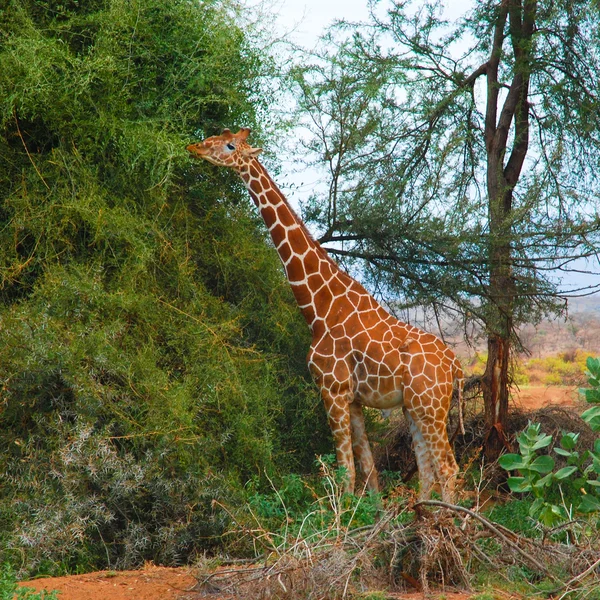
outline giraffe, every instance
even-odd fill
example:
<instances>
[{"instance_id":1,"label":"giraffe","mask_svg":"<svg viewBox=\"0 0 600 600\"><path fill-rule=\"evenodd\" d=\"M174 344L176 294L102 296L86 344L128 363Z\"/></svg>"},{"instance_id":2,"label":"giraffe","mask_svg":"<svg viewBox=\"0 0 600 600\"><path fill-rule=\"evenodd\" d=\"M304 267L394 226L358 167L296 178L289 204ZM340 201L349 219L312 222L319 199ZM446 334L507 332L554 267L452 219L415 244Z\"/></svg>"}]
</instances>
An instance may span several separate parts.
<instances>
[{"instance_id":1,"label":"giraffe","mask_svg":"<svg viewBox=\"0 0 600 600\"><path fill-rule=\"evenodd\" d=\"M420 481L419 498L426 500L436 482L440 483L443 500L452 501L458 468L447 434L446 425L454 383L458 386L460 415L463 375L460 364L453 351L434 335L400 321L386 311L362 285L342 270L312 236L257 158L263 149L252 147L246 142L251 130L243 127L235 135L227 128L220 134L186 147L190 154L218 166L233 168L242 179L267 226L298 305L312 333L312 342L307 357L308 367L320 391L334 440L338 465L345 468L347 475L347 490L353 493L356 479L355 460L368 489L379 491L378 477L365 428L363 406L387 410L401 406L410 426Z\"/></svg>"}]
</instances>

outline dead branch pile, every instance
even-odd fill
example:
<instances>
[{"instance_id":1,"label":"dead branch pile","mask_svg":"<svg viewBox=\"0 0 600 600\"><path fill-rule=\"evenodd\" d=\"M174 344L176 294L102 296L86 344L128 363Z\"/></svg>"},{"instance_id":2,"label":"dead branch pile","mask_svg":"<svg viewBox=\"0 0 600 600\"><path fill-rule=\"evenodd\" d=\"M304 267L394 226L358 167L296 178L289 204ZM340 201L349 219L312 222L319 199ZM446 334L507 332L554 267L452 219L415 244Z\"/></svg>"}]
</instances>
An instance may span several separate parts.
<instances>
[{"instance_id":1,"label":"dead branch pile","mask_svg":"<svg viewBox=\"0 0 600 600\"><path fill-rule=\"evenodd\" d=\"M517 435L526 428L529 422L540 423L544 432L552 436L557 444L563 432L579 433L579 447L584 448L592 448L596 436L589 426L580 417L580 411L573 407L547 406L534 411L526 411L514 408L509 414L507 429L509 442L513 443ZM403 481L408 481L416 472L416 464L412 448L412 442L408 426L404 418L400 417L384 436L379 446L375 448L375 459L377 468L381 471L393 471L401 473ZM483 415L479 413L465 415L465 434L455 436L454 444L457 459L462 467L479 461L486 433ZM507 473L498 467L496 473L486 472L486 477L492 484L494 480L503 481ZM449 435L453 434L458 425L452 421L449 425ZM559 456L553 454L558 466L563 466ZM546 451L551 452L554 444Z\"/></svg>"},{"instance_id":2,"label":"dead branch pile","mask_svg":"<svg viewBox=\"0 0 600 600\"><path fill-rule=\"evenodd\" d=\"M272 548L255 565L216 569L205 566L199 570L197 592L203 595L217 592L222 595L244 598L293 600L306 599L338 600L368 590L395 590L409 588L427 592L432 587L470 589L472 575L480 569L505 574L510 567L520 568L532 585L543 579L550 581L557 598L573 590L596 589L600 586L600 540L598 535L587 537L585 545L551 543L548 538L535 540L523 537L469 509L436 501L427 501L401 509L395 508L384 511L376 525L351 529L340 529L333 537L330 530L310 539L296 538ZM276 536L261 531L261 543ZM415 517L406 523L408 514Z\"/></svg>"}]
</instances>

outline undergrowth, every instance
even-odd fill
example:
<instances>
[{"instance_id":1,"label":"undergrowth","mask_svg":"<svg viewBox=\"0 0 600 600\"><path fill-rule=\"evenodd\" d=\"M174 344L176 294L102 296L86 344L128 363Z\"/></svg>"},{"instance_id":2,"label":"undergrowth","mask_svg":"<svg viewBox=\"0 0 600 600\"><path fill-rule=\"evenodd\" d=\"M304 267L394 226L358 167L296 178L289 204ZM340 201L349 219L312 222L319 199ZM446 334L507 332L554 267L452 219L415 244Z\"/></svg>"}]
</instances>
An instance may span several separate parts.
<instances>
[{"instance_id":1,"label":"undergrowth","mask_svg":"<svg viewBox=\"0 0 600 600\"><path fill-rule=\"evenodd\" d=\"M43 590L38 592L31 588L18 586L16 577L12 569L9 565L4 565L0 570L0 600L58 600L58 593L55 591L47 591Z\"/></svg>"}]
</instances>

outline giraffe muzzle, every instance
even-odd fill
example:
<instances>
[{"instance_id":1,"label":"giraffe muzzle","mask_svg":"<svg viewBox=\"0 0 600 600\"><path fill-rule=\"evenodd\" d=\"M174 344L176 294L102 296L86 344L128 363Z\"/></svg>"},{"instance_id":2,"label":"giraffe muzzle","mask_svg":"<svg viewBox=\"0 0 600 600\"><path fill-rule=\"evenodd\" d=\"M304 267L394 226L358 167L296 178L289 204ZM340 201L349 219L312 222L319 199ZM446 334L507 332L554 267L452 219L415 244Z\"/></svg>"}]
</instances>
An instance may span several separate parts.
<instances>
[{"instance_id":1,"label":"giraffe muzzle","mask_svg":"<svg viewBox=\"0 0 600 600\"><path fill-rule=\"evenodd\" d=\"M191 144L186 147L187 151L193 156L201 158L205 157L209 150L201 143L197 143L195 144Z\"/></svg>"}]
</instances>

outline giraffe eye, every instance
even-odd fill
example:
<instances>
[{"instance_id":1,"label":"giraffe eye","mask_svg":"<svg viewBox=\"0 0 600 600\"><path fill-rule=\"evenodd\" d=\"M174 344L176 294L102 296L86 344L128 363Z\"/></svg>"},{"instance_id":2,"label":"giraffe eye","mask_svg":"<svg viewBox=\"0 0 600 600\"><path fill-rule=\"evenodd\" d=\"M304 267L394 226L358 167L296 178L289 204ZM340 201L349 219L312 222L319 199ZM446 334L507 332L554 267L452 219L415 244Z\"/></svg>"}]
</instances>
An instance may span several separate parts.
<instances>
[{"instance_id":1,"label":"giraffe eye","mask_svg":"<svg viewBox=\"0 0 600 600\"><path fill-rule=\"evenodd\" d=\"M226 146L228 149L232 151L235 150L235 146L233 144L229 143Z\"/></svg>"}]
</instances>

